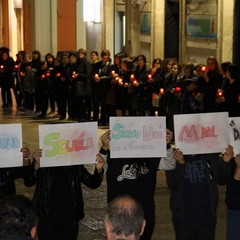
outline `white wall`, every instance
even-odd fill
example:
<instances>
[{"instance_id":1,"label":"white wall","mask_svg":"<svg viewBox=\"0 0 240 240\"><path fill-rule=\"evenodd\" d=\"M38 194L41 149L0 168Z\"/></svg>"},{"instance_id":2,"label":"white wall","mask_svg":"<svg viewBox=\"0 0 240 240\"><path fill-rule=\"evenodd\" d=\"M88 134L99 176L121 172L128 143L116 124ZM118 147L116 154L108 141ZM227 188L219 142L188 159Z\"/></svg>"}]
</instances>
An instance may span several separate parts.
<instances>
[{"instance_id":1,"label":"white wall","mask_svg":"<svg viewBox=\"0 0 240 240\"><path fill-rule=\"evenodd\" d=\"M32 49L35 50L39 50L42 54L42 58L43 60L43 56L49 52L53 52L51 48L52 44L51 39L52 39L51 32L51 5L49 0L35 0L31 2L31 7L32 15L31 13L32 21ZM56 31L54 31L54 34L56 34Z\"/></svg>"},{"instance_id":2,"label":"white wall","mask_svg":"<svg viewBox=\"0 0 240 240\"><path fill-rule=\"evenodd\" d=\"M207 57L212 55L217 57L219 62L228 61L232 61L232 47L233 39L232 35L233 31L233 6L234 0L208 0L203 4L186 4L185 0L181 2L182 15L181 13L181 30L180 57L180 61L183 63L190 61L194 63L206 63ZM217 39L192 39L186 38L185 23L187 14L194 15L206 15L215 16L217 21Z\"/></svg>"}]
</instances>

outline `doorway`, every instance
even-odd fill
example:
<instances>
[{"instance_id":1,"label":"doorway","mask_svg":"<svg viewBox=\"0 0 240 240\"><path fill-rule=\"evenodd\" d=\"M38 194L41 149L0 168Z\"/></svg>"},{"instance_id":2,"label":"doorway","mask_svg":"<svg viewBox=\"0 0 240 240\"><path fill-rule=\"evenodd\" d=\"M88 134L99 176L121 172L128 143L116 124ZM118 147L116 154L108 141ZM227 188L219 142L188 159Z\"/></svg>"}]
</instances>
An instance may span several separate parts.
<instances>
[{"instance_id":1,"label":"doorway","mask_svg":"<svg viewBox=\"0 0 240 240\"><path fill-rule=\"evenodd\" d=\"M126 29L126 22L125 13L124 8L125 10L125 5L117 5L115 0L115 21L114 32L114 55L119 53L123 53L124 51L125 45L125 41L126 35L125 37Z\"/></svg>"},{"instance_id":2,"label":"doorway","mask_svg":"<svg viewBox=\"0 0 240 240\"><path fill-rule=\"evenodd\" d=\"M165 42L164 49L164 58L175 58L179 59L179 1L173 0L167 0L165 4L165 29L164 44Z\"/></svg>"}]
</instances>

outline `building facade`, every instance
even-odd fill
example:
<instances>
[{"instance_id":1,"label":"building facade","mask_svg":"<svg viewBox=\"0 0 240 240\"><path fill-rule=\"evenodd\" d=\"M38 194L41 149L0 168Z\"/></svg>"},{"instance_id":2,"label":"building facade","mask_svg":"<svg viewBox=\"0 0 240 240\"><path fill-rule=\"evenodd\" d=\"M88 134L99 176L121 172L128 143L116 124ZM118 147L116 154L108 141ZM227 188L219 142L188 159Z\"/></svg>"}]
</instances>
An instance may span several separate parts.
<instances>
[{"instance_id":1,"label":"building facade","mask_svg":"<svg viewBox=\"0 0 240 240\"><path fill-rule=\"evenodd\" d=\"M236 48L240 34L236 29L239 24L238 17L239 1L235 0L98 0L100 4L99 14L101 19L84 21L84 8L85 0L0 0L0 26L2 30L0 34L0 46L8 46L11 50L13 57L20 50L24 49L28 52L35 50L41 51L43 55L50 52L56 55L58 51L83 49L87 49L88 53L93 50L100 51L105 48L110 50L112 55L125 51L129 57L140 54L145 54L149 63L156 57L164 58L169 57L175 57L182 63L190 61L194 63L205 63L207 56L214 55L220 62L229 61L239 63L240 56ZM94 0L87 0L93 4Z\"/></svg>"}]
</instances>

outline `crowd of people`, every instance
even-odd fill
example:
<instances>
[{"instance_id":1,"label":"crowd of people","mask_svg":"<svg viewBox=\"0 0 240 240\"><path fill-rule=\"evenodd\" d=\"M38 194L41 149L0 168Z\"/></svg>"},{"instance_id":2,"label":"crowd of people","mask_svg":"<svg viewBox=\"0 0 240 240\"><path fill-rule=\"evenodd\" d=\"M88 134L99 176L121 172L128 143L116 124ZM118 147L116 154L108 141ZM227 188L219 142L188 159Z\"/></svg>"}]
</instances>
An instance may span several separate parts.
<instances>
[{"instance_id":1,"label":"crowd of people","mask_svg":"<svg viewBox=\"0 0 240 240\"><path fill-rule=\"evenodd\" d=\"M214 240L217 216L218 192L217 185L226 185L227 223L227 240L239 240L240 228L240 155L234 155L232 146L226 146L221 155L213 154L183 155L180 149L172 149L174 125L172 117L176 114L185 114L227 111L230 117L240 117L240 90L239 67L229 62L218 63L216 57L208 57L205 65L189 63L181 64L173 58L163 60L156 58L148 68L146 56L141 54L133 59L120 54L111 59L109 50L103 50L98 60L98 52L92 50L91 61L87 59L86 49L80 49L76 52L63 52L56 58L49 52L42 61L40 51L33 51L31 56L24 51L18 52L16 62L10 56L9 48L0 48L0 79L3 109L11 107L13 102L10 90L12 87L17 103L17 107L28 115L46 119L49 107L52 114L57 111L60 120L68 119L75 121L98 121L99 125L107 125L110 116L166 116L167 122L166 138L167 158L126 158L112 159L109 149L111 134L108 130L101 137L102 147L96 157L95 172L91 175L83 165L45 168L40 168L42 152L39 148L33 153L32 160L28 147L22 147L23 166L15 168L0 168L0 198L16 193L14 179L23 178L26 186L36 185L33 200L38 213L37 234L39 240L69 239L76 240L78 233L78 223L84 216L84 201L81 189L82 183L91 188L99 187L103 179L103 174L106 173L108 207L105 220L108 239L133 239L150 240L155 226L155 207L154 196L158 169L165 170L167 182L170 189L170 205L176 240ZM132 202L135 198L138 213L134 213L139 220L139 225L135 232L122 229L124 224L112 212L119 214L119 196L125 196L124 201L128 210L132 207ZM31 231L33 224L29 229L29 237L35 235ZM130 228L131 224L125 226Z\"/></svg>"},{"instance_id":2,"label":"crowd of people","mask_svg":"<svg viewBox=\"0 0 240 240\"><path fill-rule=\"evenodd\" d=\"M12 107L12 101L10 89L14 90L18 108L23 110L29 115L37 115L40 119L57 112L60 120L67 119L77 121L98 121L100 125L107 125L110 116L152 116L156 115L167 116L167 127L173 131L173 114L228 111L230 117L240 116L240 91L239 66L228 62L219 63L215 57L208 57L205 64L194 64L190 62L181 64L174 58L163 59L158 58L154 59L151 66L148 66L146 57L141 54L136 57L127 57L123 54L116 54L112 59L108 50L103 50L98 58L98 51L91 51L91 59L87 59L87 53L86 49L80 49L76 52L61 52L57 58L50 53L46 54L43 60L39 51L33 51L31 55L23 51L19 51L15 62L10 55L9 49L2 47L0 51L0 84L2 95L3 108Z\"/></svg>"}]
</instances>

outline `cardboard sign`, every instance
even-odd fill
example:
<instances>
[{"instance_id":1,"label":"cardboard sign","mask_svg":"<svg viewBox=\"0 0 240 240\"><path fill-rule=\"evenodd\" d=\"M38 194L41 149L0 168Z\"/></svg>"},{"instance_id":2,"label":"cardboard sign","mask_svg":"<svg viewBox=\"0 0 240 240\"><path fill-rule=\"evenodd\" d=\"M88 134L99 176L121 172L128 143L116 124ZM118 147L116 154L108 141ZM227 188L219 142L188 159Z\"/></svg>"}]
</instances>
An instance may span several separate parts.
<instances>
[{"instance_id":1,"label":"cardboard sign","mask_svg":"<svg viewBox=\"0 0 240 240\"><path fill-rule=\"evenodd\" d=\"M0 126L0 168L9 167L15 167L22 166L23 164L23 156L21 151L22 145L22 125L20 124L4 124Z\"/></svg>"},{"instance_id":2,"label":"cardboard sign","mask_svg":"<svg viewBox=\"0 0 240 240\"><path fill-rule=\"evenodd\" d=\"M98 141L97 134L98 130L96 121L91 123L62 124L50 125L39 125L39 139L40 147L43 151L42 153L42 157L40 161L40 166L43 167L59 166L76 165L95 163L96 161L96 155L98 152Z\"/></svg>"},{"instance_id":3,"label":"cardboard sign","mask_svg":"<svg viewBox=\"0 0 240 240\"><path fill-rule=\"evenodd\" d=\"M137 158L160 157L165 157L167 153L166 152L166 121L165 117L111 117L110 120L111 137L111 141L110 148L111 158Z\"/></svg>"},{"instance_id":4,"label":"cardboard sign","mask_svg":"<svg viewBox=\"0 0 240 240\"><path fill-rule=\"evenodd\" d=\"M192 114L178 115L174 115L174 119L175 139L176 148L178 148L185 154L193 154L216 153L223 152L229 143L228 113L223 112L221 113L214 113Z\"/></svg>"},{"instance_id":5,"label":"cardboard sign","mask_svg":"<svg viewBox=\"0 0 240 240\"><path fill-rule=\"evenodd\" d=\"M229 119L229 123L230 131L229 129L230 135L230 145L234 146L233 147L234 152L234 156L237 156L235 155L240 154L240 117L232 117L230 118Z\"/></svg>"}]
</instances>

